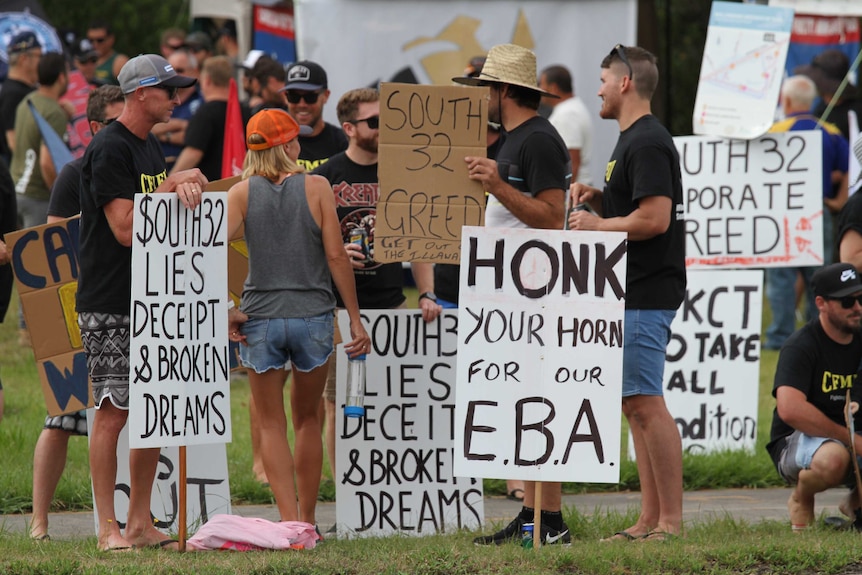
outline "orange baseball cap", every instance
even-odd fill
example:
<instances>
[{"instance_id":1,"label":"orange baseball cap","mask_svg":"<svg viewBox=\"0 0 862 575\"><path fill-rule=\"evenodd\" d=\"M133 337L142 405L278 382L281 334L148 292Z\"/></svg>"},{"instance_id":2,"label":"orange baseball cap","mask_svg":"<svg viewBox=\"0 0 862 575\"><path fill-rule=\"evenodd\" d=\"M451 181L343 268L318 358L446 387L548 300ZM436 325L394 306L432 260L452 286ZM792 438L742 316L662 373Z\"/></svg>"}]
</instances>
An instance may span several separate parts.
<instances>
[{"instance_id":1,"label":"orange baseball cap","mask_svg":"<svg viewBox=\"0 0 862 575\"><path fill-rule=\"evenodd\" d=\"M246 133L248 149L258 151L265 150L280 145L286 144L300 135L309 135L313 130L308 126L301 126L284 110L277 108L266 108L251 117L247 125ZM252 144L248 141L255 133L264 139L263 143Z\"/></svg>"}]
</instances>

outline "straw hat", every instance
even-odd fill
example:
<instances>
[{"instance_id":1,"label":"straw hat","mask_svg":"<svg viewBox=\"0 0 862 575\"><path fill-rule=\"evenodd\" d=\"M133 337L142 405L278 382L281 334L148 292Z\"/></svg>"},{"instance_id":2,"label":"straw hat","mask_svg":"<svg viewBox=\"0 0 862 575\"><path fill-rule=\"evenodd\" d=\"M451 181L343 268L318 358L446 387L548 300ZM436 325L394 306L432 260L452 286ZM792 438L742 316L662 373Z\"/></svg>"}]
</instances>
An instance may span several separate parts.
<instances>
[{"instance_id":1,"label":"straw hat","mask_svg":"<svg viewBox=\"0 0 862 575\"><path fill-rule=\"evenodd\" d=\"M510 84L528 88L549 97L559 97L537 87L537 74L536 57L533 52L523 47L512 44L503 44L492 47L488 54L481 72L477 77L464 77L460 76L452 78L452 82L473 86L479 86L491 82Z\"/></svg>"}]
</instances>

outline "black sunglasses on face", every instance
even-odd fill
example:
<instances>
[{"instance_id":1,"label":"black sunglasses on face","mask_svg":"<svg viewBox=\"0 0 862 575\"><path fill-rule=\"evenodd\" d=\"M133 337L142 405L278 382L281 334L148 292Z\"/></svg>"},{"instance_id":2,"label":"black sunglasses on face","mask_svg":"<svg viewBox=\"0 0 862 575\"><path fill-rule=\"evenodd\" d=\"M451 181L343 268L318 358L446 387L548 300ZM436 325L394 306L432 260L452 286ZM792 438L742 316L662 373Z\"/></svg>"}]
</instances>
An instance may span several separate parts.
<instances>
[{"instance_id":1,"label":"black sunglasses on face","mask_svg":"<svg viewBox=\"0 0 862 575\"><path fill-rule=\"evenodd\" d=\"M377 116L372 116L367 118L359 119L348 122L355 125L362 122L366 122L369 128L373 130L379 129L379 123L380 119L378 114Z\"/></svg>"},{"instance_id":2,"label":"black sunglasses on face","mask_svg":"<svg viewBox=\"0 0 862 575\"><path fill-rule=\"evenodd\" d=\"M312 105L318 101L321 92L307 92L287 91L286 94L287 101L292 104L297 104L303 99L307 104Z\"/></svg>"},{"instance_id":3,"label":"black sunglasses on face","mask_svg":"<svg viewBox=\"0 0 862 575\"><path fill-rule=\"evenodd\" d=\"M103 120L99 121L103 126L107 126L117 120L117 116L113 118L107 118Z\"/></svg>"},{"instance_id":4,"label":"black sunglasses on face","mask_svg":"<svg viewBox=\"0 0 862 575\"><path fill-rule=\"evenodd\" d=\"M629 61L626 56L625 51L625 47L621 44L617 44L611 51L609 54L610 57L617 56L623 64L627 67L629 74L629 79L632 80L633 78L633 69Z\"/></svg>"},{"instance_id":5,"label":"black sunglasses on face","mask_svg":"<svg viewBox=\"0 0 862 575\"><path fill-rule=\"evenodd\" d=\"M159 85L150 86L150 87L159 89L165 92L170 100L176 99L178 92L178 87L171 87L159 84Z\"/></svg>"},{"instance_id":6,"label":"black sunglasses on face","mask_svg":"<svg viewBox=\"0 0 862 575\"><path fill-rule=\"evenodd\" d=\"M857 296L847 296L839 298L827 297L826 299L833 301L838 301L843 309L852 309L857 302L862 306L862 295Z\"/></svg>"}]
</instances>

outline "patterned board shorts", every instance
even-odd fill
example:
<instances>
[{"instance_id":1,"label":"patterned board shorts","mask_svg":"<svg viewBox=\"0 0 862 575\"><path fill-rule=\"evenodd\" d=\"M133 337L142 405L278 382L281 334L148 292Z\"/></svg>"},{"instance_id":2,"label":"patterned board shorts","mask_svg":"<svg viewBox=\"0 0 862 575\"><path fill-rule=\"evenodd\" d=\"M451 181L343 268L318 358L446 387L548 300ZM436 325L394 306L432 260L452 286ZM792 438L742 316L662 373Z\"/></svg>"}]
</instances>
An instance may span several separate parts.
<instances>
[{"instance_id":1,"label":"patterned board shorts","mask_svg":"<svg viewBox=\"0 0 862 575\"><path fill-rule=\"evenodd\" d=\"M59 429L68 432L73 435L84 436L88 436L86 412L85 409L77 412L65 414L58 416L46 416L44 425L44 429Z\"/></svg>"},{"instance_id":2,"label":"patterned board shorts","mask_svg":"<svg viewBox=\"0 0 862 575\"><path fill-rule=\"evenodd\" d=\"M81 331L83 348L87 356L88 372L91 380L95 405L98 409L106 397L116 408L129 410L130 332L130 315L87 312L79 312L77 321Z\"/></svg>"}]
</instances>

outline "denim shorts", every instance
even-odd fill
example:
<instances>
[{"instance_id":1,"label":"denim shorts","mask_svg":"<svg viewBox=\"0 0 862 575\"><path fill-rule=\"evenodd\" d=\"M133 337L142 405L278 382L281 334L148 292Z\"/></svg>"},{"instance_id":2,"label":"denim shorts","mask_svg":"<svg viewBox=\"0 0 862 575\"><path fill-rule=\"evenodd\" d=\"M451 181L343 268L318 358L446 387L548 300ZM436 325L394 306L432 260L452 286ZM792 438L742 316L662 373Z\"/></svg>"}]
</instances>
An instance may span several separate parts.
<instances>
[{"instance_id":1,"label":"denim shorts","mask_svg":"<svg viewBox=\"0 0 862 575\"><path fill-rule=\"evenodd\" d=\"M797 430L786 438L786 444L779 457L777 469L782 478L790 484L796 484L800 471L810 469L814 454L823 445L828 442L842 443L834 439L830 438L809 436ZM854 485L851 482L848 486Z\"/></svg>"},{"instance_id":2,"label":"denim shorts","mask_svg":"<svg viewBox=\"0 0 862 575\"><path fill-rule=\"evenodd\" d=\"M666 351L671 335L670 326L676 314L676 310L625 310L625 317L623 359L623 387L622 396L626 397L638 395L663 396L663 379Z\"/></svg>"},{"instance_id":3,"label":"denim shorts","mask_svg":"<svg viewBox=\"0 0 862 575\"><path fill-rule=\"evenodd\" d=\"M283 368L290 362L299 371L308 372L326 363L333 350L333 315L331 311L317 316L302 318L264 318L250 319L242 326L241 331L246 337L247 345L240 345L240 354L243 367L252 368L256 373Z\"/></svg>"}]
</instances>

